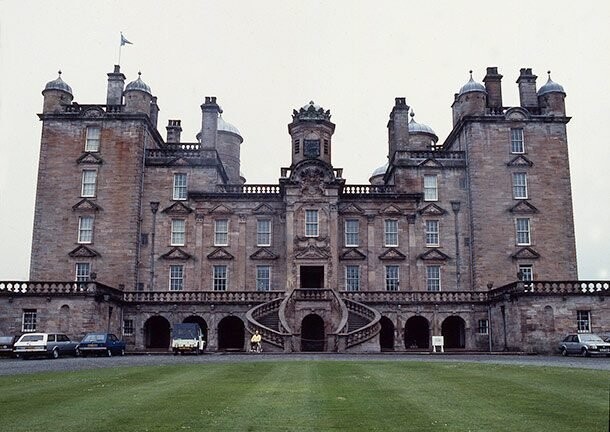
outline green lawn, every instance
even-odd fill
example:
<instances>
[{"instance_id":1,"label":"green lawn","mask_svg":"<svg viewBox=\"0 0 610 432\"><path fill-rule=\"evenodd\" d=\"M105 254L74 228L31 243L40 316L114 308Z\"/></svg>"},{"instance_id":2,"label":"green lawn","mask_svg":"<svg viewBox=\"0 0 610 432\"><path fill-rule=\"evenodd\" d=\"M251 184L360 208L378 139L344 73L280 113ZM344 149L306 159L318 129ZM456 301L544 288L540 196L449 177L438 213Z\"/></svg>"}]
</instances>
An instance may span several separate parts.
<instances>
[{"instance_id":1,"label":"green lawn","mask_svg":"<svg viewBox=\"0 0 610 432\"><path fill-rule=\"evenodd\" d=\"M0 431L173 431L196 430L219 431L407 431L554 431L608 432L608 396L610 377L607 371L555 368L419 362L279 361L265 362L101 369L59 374L37 374L0 377Z\"/></svg>"}]
</instances>

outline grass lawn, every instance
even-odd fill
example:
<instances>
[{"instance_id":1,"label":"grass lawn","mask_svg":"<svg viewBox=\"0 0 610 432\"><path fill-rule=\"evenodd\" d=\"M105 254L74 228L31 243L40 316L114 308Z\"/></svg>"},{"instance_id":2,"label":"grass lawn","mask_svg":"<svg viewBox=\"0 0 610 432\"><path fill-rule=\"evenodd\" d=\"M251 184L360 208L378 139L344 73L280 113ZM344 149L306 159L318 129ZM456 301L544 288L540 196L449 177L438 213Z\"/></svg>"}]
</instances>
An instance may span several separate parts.
<instances>
[{"instance_id":1,"label":"grass lawn","mask_svg":"<svg viewBox=\"0 0 610 432\"><path fill-rule=\"evenodd\" d=\"M459 431L505 431L518 432L567 431L608 432L608 396L610 377L607 371L555 368L424 362L277 361L263 362L99 369L67 373L20 375L0 377L0 431L174 431L195 430L218 431Z\"/></svg>"}]
</instances>

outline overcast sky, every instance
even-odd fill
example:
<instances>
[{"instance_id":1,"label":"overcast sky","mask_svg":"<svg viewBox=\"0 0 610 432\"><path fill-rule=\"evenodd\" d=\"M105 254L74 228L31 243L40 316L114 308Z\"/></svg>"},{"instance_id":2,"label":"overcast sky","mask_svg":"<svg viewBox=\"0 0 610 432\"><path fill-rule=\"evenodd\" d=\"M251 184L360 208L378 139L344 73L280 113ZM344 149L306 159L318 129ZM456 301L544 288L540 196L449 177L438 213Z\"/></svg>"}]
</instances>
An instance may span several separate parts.
<instances>
[{"instance_id":1,"label":"overcast sky","mask_svg":"<svg viewBox=\"0 0 610 432\"><path fill-rule=\"evenodd\" d=\"M35 114L41 112L43 85L57 77L57 69L73 90L75 101L84 104L105 104L107 75L117 61L120 30L133 44L122 48L121 68L130 82L142 70L142 79L152 88L160 107L159 129L163 137L168 119L182 119L183 141L193 141L201 123L199 106L207 95L216 96L224 111L224 119L239 128L243 137L242 170L250 183L276 183L282 166L290 165L288 125L293 110L312 100L330 110L337 126L333 141L333 165L344 168L344 176L350 184L367 183L371 172L385 162L387 153L387 119L396 96L404 96L415 112L417 121L433 127L442 142L451 129L451 105L454 93L467 81L470 68L476 81L481 82L487 66L497 66L503 75L504 105L518 105L517 78L521 67L531 67L538 76L538 88L545 83L550 68L553 80L565 86L567 111L573 118L568 127L579 272L580 279L610 279L608 215L610 211L610 129L607 118L610 111L610 2L606 1L375 1L200 1L35 1L3 0L0 9L0 280L28 279L28 272L41 125ZM59 206L72 205L74 197L57 197Z\"/></svg>"}]
</instances>

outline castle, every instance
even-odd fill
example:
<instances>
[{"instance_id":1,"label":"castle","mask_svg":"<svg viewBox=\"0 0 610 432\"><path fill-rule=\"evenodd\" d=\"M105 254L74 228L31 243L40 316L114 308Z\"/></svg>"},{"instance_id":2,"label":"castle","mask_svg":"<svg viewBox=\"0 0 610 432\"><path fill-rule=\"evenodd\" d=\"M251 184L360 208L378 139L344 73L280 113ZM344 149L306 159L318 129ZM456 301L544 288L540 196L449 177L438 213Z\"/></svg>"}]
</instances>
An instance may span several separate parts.
<instances>
[{"instance_id":1,"label":"castle","mask_svg":"<svg viewBox=\"0 0 610 432\"><path fill-rule=\"evenodd\" d=\"M165 140L157 130L158 100L141 77L125 85L126 77L117 65L108 76L106 104L74 103L72 89L59 77L43 89L42 132L29 282L0 281L0 332L13 333L60 330L77 339L88 331L110 331L122 336L133 350L167 350L174 323L197 322L205 332L209 350L244 350L250 334L259 329L266 350L290 352L303 351L365 352L431 350L432 336L442 336L448 350L550 352L564 333L610 331L609 282L578 281L566 129L565 90L550 78L538 90L532 69L522 68L517 79L520 107L503 106L501 76L496 67L488 67L482 85L472 78L454 95L452 130L442 143L431 127L416 121L404 97L397 97L389 115L387 162L372 172L369 184L349 184L332 162L334 125L329 111L312 102L294 110L288 128L291 159L275 184L248 184L240 172L240 148L244 141L238 129L224 120L217 97L205 97L197 141L182 141L180 120L169 120Z\"/></svg>"}]
</instances>

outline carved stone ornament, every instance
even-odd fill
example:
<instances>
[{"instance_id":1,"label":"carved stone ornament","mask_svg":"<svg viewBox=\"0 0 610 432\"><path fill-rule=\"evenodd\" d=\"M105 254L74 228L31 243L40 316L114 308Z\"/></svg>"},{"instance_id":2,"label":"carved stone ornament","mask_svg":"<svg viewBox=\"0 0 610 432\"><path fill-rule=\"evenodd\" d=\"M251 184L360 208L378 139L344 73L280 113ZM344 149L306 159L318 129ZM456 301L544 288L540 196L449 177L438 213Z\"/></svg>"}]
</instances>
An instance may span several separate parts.
<instances>
[{"instance_id":1,"label":"carved stone ornament","mask_svg":"<svg viewBox=\"0 0 610 432\"><path fill-rule=\"evenodd\" d=\"M221 247L216 249L206 256L210 260L231 260L235 257L231 254L225 249Z\"/></svg>"},{"instance_id":2,"label":"carved stone ornament","mask_svg":"<svg viewBox=\"0 0 610 432\"><path fill-rule=\"evenodd\" d=\"M103 163L102 159L98 154L89 152L85 152L76 160L77 164L95 164L99 165Z\"/></svg>"},{"instance_id":3,"label":"carved stone ornament","mask_svg":"<svg viewBox=\"0 0 610 432\"><path fill-rule=\"evenodd\" d=\"M517 156L516 156L507 163L507 166L512 167L521 167L519 168L527 167L531 167L535 164L524 155L519 155Z\"/></svg>"},{"instance_id":4,"label":"carved stone ornament","mask_svg":"<svg viewBox=\"0 0 610 432\"><path fill-rule=\"evenodd\" d=\"M430 203L418 211L419 214L427 216L440 216L445 214L447 210L445 210L436 204L434 203Z\"/></svg>"},{"instance_id":5,"label":"carved stone ornament","mask_svg":"<svg viewBox=\"0 0 610 432\"><path fill-rule=\"evenodd\" d=\"M331 256L328 250L324 248L319 248L312 244L304 248L295 251L294 259L327 259Z\"/></svg>"},{"instance_id":6,"label":"carved stone ornament","mask_svg":"<svg viewBox=\"0 0 610 432\"><path fill-rule=\"evenodd\" d=\"M172 260L186 260L193 259L193 256L182 249L183 248L177 247L175 247L171 249L166 253L160 256L161 259Z\"/></svg>"},{"instance_id":7,"label":"carved stone ornament","mask_svg":"<svg viewBox=\"0 0 610 432\"><path fill-rule=\"evenodd\" d=\"M79 245L79 246L67 254L71 257L74 258L95 258L100 256L100 254L96 251L90 247L83 245Z\"/></svg>"},{"instance_id":8,"label":"carved stone ornament","mask_svg":"<svg viewBox=\"0 0 610 432\"><path fill-rule=\"evenodd\" d=\"M445 261L449 259L450 259L450 257L436 248L433 248L419 255L418 258L425 261Z\"/></svg>"},{"instance_id":9,"label":"carved stone ornament","mask_svg":"<svg viewBox=\"0 0 610 432\"><path fill-rule=\"evenodd\" d=\"M349 248L344 252L340 255L339 259L342 260L364 260L366 259L366 255L357 249L355 248Z\"/></svg>"},{"instance_id":10,"label":"carved stone ornament","mask_svg":"<svg viewBox=\"0 0 610 432\"><path fill-rule=\"evenodd\" d=\"M314 167L310 167L303 170L300 174L301 186L301 190L304 195L322 195L324 192L324 172L319 168Z\"/></svg>"},{"instance_id":11,"label":"carved stone ornament","mask_svg":"<svg viewBox=\"0 0 610 432\"><path fill-rule=\"evenodd\" d=\"M93 107L95 108L91 108L87 109L82 113L83 117L92 118L97 118L103 116L104 114L103 110L101 108Z\"/></svg>"},{"instance_id":12,"label":"carved stone ornament","mask_svg":"<svg viewBox=\"0 0 610 432\"><path fill-rule=\"evenodd\" d=\"M168 207L162 210L162 213L164 213L172 215L187 215L193 212L193 209L192 209L186 205L183 201L177 201Z\"/></svg>"},{"instance_id":13,"label":"carved stone ornament","mask_svg":"<svg viewBox=\"0 0 610 432\"><path fill-rule=\"evenodd\" d=\"M524 247L515 252L511 257L514 259L536 259L540 258L540 254L530 247Z\"/></svg>"},{"instance_id":14,"label":"carved stone ornament","mask_svg":"<svg viewBox=\"0 0 610 432\"><path fill-rule=\"evenodd\" d=\"M406 259L406 255L405 255L395 248L390 248L377 257L381 260L391 260L396 261L401 260L401 261Z\"/></svg>"},{"instance_id":15,"label":"carved stone ornament","mask_svg":"<svg viewBox=\"0 0 610 432\"><path fill-rule=\"evenodd\" d=\"M528 201L524 200L521 200L516 204L509 209L509 212L517 214L531 214L538 213L539 211L535 206Z\"/></svg>"},{"instance_id":16,"label":"carved stone ornament","mask_svg":"<svg viewBox=\"0 0 610 432\"><path fill-rule=\"evenodd\" d=\"M72 207L72 210L76 212L97 212L103 210L101 207L89 199L88 198L84 198Z\"/></svg>"},{"instance_id":17,"label":"carved stone ornament","mask_svg":"<svg viewBox=\"0 0 610 432\"><path fill-rule=\"evenodd\" d=\"M255 260L275 260L279 258L279 256L267 248L259 248L257 251L250 255L250 259Z\"/></svg>"}]
</instances>

